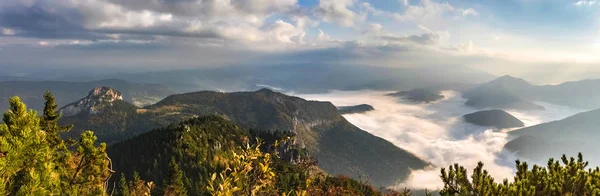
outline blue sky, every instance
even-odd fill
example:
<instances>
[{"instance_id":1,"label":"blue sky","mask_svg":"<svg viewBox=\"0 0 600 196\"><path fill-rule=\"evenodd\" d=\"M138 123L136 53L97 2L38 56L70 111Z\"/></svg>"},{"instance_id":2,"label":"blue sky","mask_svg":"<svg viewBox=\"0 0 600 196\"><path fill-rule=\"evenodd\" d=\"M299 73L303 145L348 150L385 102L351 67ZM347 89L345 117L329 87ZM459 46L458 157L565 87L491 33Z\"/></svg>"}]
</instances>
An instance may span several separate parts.
<instances>
[{"instance_id":1,"label":"blue sky","mask_svg":"<svg viewBox=\"0 0 600 196\"><path fill-rule=\"evenodd\" d=\"M216 0L212 1L190 0L183 1L111 0L54 0L5 0L0 6L0 66L11 69L64 68L101 66L145 70L213 66L258 60L254 57L278 56L309 51L337 50L362 59L339 63L357 63L381 66L421 66L445 64L466 65L495 74L522 74L539 70L544 67L559 67L577 77L591 77L582 73L598 68L600 43L599 36L600 1L592 0L363 0Z\"/></svg>"}]
</instances>

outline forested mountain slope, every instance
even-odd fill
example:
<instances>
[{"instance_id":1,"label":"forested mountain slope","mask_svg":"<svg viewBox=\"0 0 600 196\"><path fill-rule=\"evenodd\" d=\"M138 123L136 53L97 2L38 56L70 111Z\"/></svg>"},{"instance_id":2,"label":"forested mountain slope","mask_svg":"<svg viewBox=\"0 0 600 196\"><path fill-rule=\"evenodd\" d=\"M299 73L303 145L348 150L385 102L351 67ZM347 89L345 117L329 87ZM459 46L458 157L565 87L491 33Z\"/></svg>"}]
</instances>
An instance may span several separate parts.
<instances>
[{"instance_id":1,"label":"forested mountain slope","mask_svg":"<svg viewBox=\"0 0 600 196\"><path fill-rule=\"evenodd\" d=\"M209 91L172 95L153 105L137 109L120 101L95 113L82 113L72 116L66 116L62 122L74 124L76 130L92 129L96 131L99 139L110 143L129 138L149 130L198 116L216 115L225 117L241 127L269 132L281 131L294 134L299 145L307 149L310 154L319 160L319 166L324 170L332 174L344 174L352 177L369 176L375 185L391 185L407 177L411 169L419 169L424 167L428 164L411 153L397 147L385 140L370 134L352 125L341 116L334 105L328 102L309 101L296 97L289 96L266 89L253 92L244 92L224 93Z\"/></svg>"}]
</instances>

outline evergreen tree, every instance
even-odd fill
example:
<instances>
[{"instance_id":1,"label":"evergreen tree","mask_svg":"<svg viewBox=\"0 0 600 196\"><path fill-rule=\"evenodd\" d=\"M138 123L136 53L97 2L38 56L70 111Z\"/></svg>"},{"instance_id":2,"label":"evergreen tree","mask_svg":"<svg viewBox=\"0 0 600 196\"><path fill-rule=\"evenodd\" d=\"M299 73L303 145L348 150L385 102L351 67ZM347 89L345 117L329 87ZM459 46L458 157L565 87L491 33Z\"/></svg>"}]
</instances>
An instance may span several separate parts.
<instances>
[{"instance_id":1,"label":"evergreen tree","mask_svg":"<svg viewBox=\"0 0 600 196\"><path fill-rule=\"evenodd\" d=\"M104 192L107 188L107 184L108 179L114 171L109 168L109 160L106 151L106 144L102 143L97 147L94 144L97 138L92 131L86 131L81 136L76 149L72 156L72 163L75 163L70 171L70 173L64 183L68 182L68 190L77 190L74 195L99 195L104 194Z\"/></svg>"},{"instance_id":2,"label":"evergreen tree","mask_svg":"<svg viewBox=\"0 0 600 196\"><path fill-rule=\"evenodd\" d=\"M470 195L491 196L498 195L519 196L523 195L532 196L546 196L550 195L554 196L571 195L600 195L600 168L590 169L586 169L589 163L584 161L580 153L577 158L567 158L564 154L560 162L553 159L548 160L548 164L545 168L535 165L531 168L524 162L516 161L516 165L517 171L513 182L509 182L506 178L502 183L496 183L486 170L483 170L483 164L480 162L471 175L471 180L468 179L467 170L463 167L458 165L450 166L448 170L444 169L441 170L441 178L445 185L440 194L445 196L466 195Z\"/></svg>"},{"instance_id":3,"label":"evergreen tree","mask_svg":"<svg viewBox=\"0 0 600 196\"><path fill-rule=\"evenodd\" d=\"M40 124L42 130L46 131L47 135L47 139L52 147L60 148L64 148L63 144L64 144L63 140L60 138L59 133L68 132L72 127L72 125L66 126L59 126L58 121L62 115L57 112L58 105L55 103L55 99L53 95L50 91L46 91L44 95L45 103L43 113Z\"/></svg>"},{"instance_id":4,"label":"evergreen tree","mask_svg":"<svg viewBox=\"0 0 600 196\"><path fill-rule=\"evenodd\" d=\"M68 130L63 127L58 127L57 122L60 116L55 113L56 106L50 93L46 93L47 106L42 117L38 117L35 111L28 111L25 104L17 97L10 98L10 108L4 115L4 123L0 125L0 195L106 195L107 180L112 172L109 168L109 159L106 153L106 144L95 146L96 136L90 131L83 133L73 152L68 149L58 134L62 130Z\"/></svg>"},{"instance_id":5,"label":"evergreen tree","mask_svg":"<svg viewBox=\"0 0 600 196\"><path fill-rule=\"evenodd\" d=\"M122 172L120 178L119 183L116 188L116 195L119 196L130 196L129 190L128 183L126 179L124 174Z\"/></svg>"},{"instance_id":6,"label":"evergreen tree","mask_svg":"<svg viewBox=\"0 0 600 196\"><path fill-rule=\"evenodd\" d=\"M171 160L169 164L169 172L167 178L163 184L165 187L163 188L164 194L166 196L183 196L187 195L187 191L183 180L184 178L183 173L180 168L178 163L176 162L174 158L171 158Z\"/></svg>"},{"instance_id":7,"label":"evergreen tree","mask_svg":"<svg viewBox=\"0 0 600 196\"><path fill-rule=\"evenodd\" d=\"M46 134L41 130L39 125L40 121L33 110L28 111L25 104L21 102L17 96L10 98L10 108L3 116L4 123L0 125L0 195L48 195L55 194L59 183L56 172L54 169L55 165L53 162L52 151L46 139Z\"/></svg>"},{"instance_id":8,"label":"evergreen tree","mask_svg":"<svg viewBox=\"0 0 600 196\"><path fill-rule=\"evenodd\" d=\"M155 187L153 182L147 182L141 179L140 174L136 171L134 171L133 176L133 180L129 182L129 186L128 191L129 189L129 195L136 195L134 196L143 195L149 195L153 191Z\"/></svg>"}]
</instances>

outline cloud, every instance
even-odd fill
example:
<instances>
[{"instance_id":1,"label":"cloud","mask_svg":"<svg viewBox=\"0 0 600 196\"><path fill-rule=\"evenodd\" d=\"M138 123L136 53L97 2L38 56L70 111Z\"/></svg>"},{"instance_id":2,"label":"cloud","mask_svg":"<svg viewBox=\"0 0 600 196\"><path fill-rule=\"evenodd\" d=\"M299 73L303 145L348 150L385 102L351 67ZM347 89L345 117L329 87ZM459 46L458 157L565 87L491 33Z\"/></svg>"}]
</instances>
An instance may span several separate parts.
<instances>
[{"instance_id":1,"label":"cloud","mask_svg":"<svg viewBox=\"0 0 600 196\"><path fill-rule=\"evenodd\" d=\"M385 35L378 37L389 42L394 43L410 43L426 45L432 45L437 44L440 39L440 35L435 33L424 33L426 34L414 35L397 36L395 35Z\"/></svg>"},{"instance_id":2,"label":"cloud","mask_svg":"<svg viewBox=\"0 0 600 196\"><path fill-rule=\"evenodd\" d=\"M465 16L478 16L479 14L476 10L472 8L468 8L468 9L462 11L462 15Z\"/></svg>"},{"instance_id":3,"label":"cloud","mask_svg":"<svg viewBox=\"0 0 600 196\"><path fill-rule=\"evenodd\" d=\"M344 27L348 27L353 26L358 22L365 21L365 15L360 15L349 8L354 6L356 0L321 0L318 6L315 11L318 17L319 17L324 21L330 23L334 23Z\"/></svg>"},{"instance_id":4,"label":"cloud","mask_svg":"<svg viewBox=\"0 0 600 196\"><path fill-rule=\"evenodd\" d=\"M383 25L382 25L378 23L372 23L368 25L365 31L363 31L363 34L379 35L380 34L383 32Z\"/></svg>"},{"instance_id":5,"label":"cloud","mask_svg":"<svg viewBox=\"0 0 600 196\"><path fill-rule=\"evenodd\" d=\"M472 41L468 41L468 42L461 44L459 44L455 46L446 47L442 47L442 49L447 50L453 51L457 51L467 53L471 53L475 51L475 49L474 45Z\"/></svg>"},{"instance_id":6,"label":"cloud","mask_svg":"<svg viewBox=\"0 0 600 196\"><path fill-rule=\"evenodd\" d=\"M344 106L362 104L368 104L373 106L376 110L361 114L349 114L344 116L349 122L374 135L383 138L400 147L433 164L433 167L414 171L405 182L401 182L397 187L403 188L436 190L444 186L439 178L439 169L458 162L469 170L473 169L481 160L492 176L499 181L513 176L515 156L502 151L504 144L508 141L506 130L496 130L469 124L463 121L461 116L478 110L464 106L465 101L457 92L447 91L443 92L445 99L441 101L429 104L416 104L383 95L390 92L372 91L333 91L326 94L300 94L296 96L311 100L330 101L337 106ZM527 112L507 111L521 119L525 119L528 125L560 119L575 113L576 111L546 104L550 109L546 111Z\"/></svg>"},{"instance_id":7,"label":"cloud","mask_svg":"<svg viewBox=\"0 0 600 196\"><path fill-rule=\"evenodd\" d=\"M408 5L405 10L403 14L394 14L394 19L401 21L415 21L429 19L436 17L442 16L447 13L454 12L457 10L447 2L443 3L438 3L431 0L421 0L421 5Z\"/></svg>"},{"instance_id":8,"label":"cloud","mask_svg":"<svg viewBox=\"0 0 600 196\"><path fill-rule=\"evenodd\" d=\"M2 34L5 35L15 35L15 31L13 29L7 28L2 28Z\"/></svg>"},{"instance_id":9,"label":"cloud","mask_svg":"<svg viewBox=\"0 0 600 196\"><path fill-rule=\"evenodd\" d=\"M110 0L85 0L81 1L61 0L52 1L36 0L29 1L16 1L0 5L0 25L7 29L22 31L19 36L39 38L70 39L80 39L94 41L113 39L123 39L127 37L122 35L148 35L168 37L188 37L202 39L223 39L229 41L249 44L257 42L264 44L289 44L292 38L299 39L306 28L313 28L319 23L312 20L310 14L298 8L296 0L259 0L255 1L247 0L217 1L189 0L174 1ZM281 26L294 22L292 35L286 35L290 32L289 27ZM283 19L266 20L276 14L282 14ZM293 42L300 45L300 39Z\"/></svg>"},{"instance_id":10,"label":"cloud","mask_svg":"<svg viewBox=\"0 0 600 196\"><path fill-rule=\"evenodd\" d=\"M574 5L579 6L591 6L596 4L597 3L596 0L582 0L575 2Z\"/></svg>"}]
</instances>

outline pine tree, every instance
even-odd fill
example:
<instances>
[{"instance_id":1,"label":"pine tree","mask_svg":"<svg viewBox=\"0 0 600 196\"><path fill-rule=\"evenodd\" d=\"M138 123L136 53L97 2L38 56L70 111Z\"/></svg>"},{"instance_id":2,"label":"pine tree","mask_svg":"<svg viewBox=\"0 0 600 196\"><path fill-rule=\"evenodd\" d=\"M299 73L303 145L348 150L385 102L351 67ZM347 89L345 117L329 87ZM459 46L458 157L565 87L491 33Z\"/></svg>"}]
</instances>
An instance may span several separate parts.
<instances>
[{"instance_id":1,"label":"pine tree","mask_svg":"<svg viewBox=\"0 0 600 196\"><path fill-rule=\"evenodd\" d=\"M116 188L116 195L119 196L130 196L129 190L128 183L126 179L124 174L122 172L121 175L118 186Z\"/></svg>"},{"instance_id":2,"label":"pine tree","mask_svg":"<svg viewBox=\"0 0 600 196\"><path fill-rule=\"evenodd\" d=\"M56 125L60 115L56 115L54 100L49 92L45 97L47 101L43 117L38 117L34 110L28 111L25 104L17 97L10 98L10 108L4 115L4 123L0 125L0 195L106 195L106 183L112 171L109 167L109 160L106 153L106 144L95 146L96 136L90 131L83 133L73 152L64 145L64 141L59 137L58 133L63 130L69 130Z\"/></svg>"},{"instance_id":3,"label":"pine tree","mask_svg":"<svg viewBox=\"0 0 600 196\"><path fill-rule=\"evenodd\" d=\"M65 181L68 182L68 190L78 190L73 194L78 195L103 195L107 187L106 183L113 172L109 167L109 160L106 151L106 144L102 143L97 147L94 144L97 138L92 131L86 131L81 136L76 149L72 156L72 162L75 163L72 168L68 177Z\"/></svg>"},{"instance_id":4,"label":"pine tree","mask_svg":"<svg viewBox=\"0 0 600 196\"><path fill-rule=\"evenodd\" d=\"M173 157L172 157L170 162L169 165L169 172L167 178L163 184L164 185L163 190L165 196L183 196L187 195L187 191L183 180L183 173L180 168L178 163L177 163Z\"/></svg>"},{"instance_id":5,"label":"pine tree","mask_svg":"<svg viewBox=\"0 0 600 196\"><path fill-rule=\"evenodd\" d=\"M59 176L54 169L55 165L53 161L53 153L47 141L45 132L41 130L39 125L40 121L35 111L31 110L28 111L25 104L21 102L18 97L10 97L10 108L3 116L4 123L0 125L0 195L50 195L55 194L60 183L59 179L54 176Z\"/></svg>"},{"instance_id":6,"label":"pine tree","mask_svg":"<svg viewBox=\"0 0 600 196\"><path fill-rule=\"evenodd\" d=\"M40 124L42 130L46 131L48 140L51 146L59 149L64 147L64 141L60 138L59 133L68 132L72 127L72 125L66 126L59 126L58 121L62 115L57 112L58 105L55 103L55 99L53 95L50 91L46 91L44 95L45 103L43 113Z\"/></svg>"}]
</instances>

